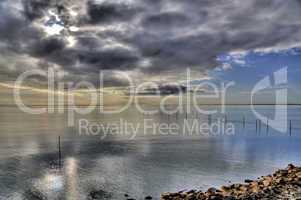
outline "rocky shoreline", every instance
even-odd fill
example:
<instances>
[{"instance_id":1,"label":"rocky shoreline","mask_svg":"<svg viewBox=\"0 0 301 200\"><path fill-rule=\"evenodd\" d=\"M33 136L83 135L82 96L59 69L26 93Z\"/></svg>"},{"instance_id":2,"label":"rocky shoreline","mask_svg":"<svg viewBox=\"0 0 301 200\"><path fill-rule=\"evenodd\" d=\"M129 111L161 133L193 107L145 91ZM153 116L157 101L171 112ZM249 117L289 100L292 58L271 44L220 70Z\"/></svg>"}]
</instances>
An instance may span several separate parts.
<instances>
[{"instance_id":1,"label":"rocky shoreline","mask_svg":"<svg viewBox=\"0 0 301 200\"><path fill-rule=\"evenodd\" d=\"M266 200L301 200L301 167L297 167L291 164L285 169L276 171L274 174L258 178L258 180L245 180L245 184L234 184L227 186L222 186L220 189L212 188L209 189L205 192L195 190L187 191L183 191L175 193L165 193L161 195L161 200L255 200L259 199Z\"/></svg>"}]
</instances>

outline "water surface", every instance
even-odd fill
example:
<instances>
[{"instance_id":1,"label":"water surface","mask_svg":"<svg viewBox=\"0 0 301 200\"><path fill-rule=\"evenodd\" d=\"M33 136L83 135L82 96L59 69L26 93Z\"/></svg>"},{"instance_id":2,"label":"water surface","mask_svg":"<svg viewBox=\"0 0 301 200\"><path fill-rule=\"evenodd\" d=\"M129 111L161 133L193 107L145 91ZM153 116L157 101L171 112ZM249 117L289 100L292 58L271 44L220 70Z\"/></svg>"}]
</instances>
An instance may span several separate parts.
<instances>
[{"instance_id":1,"label":"water surface","mask_svg":"<svg viewBox=\"0 0 301 200\"><path fill-rule=\"evenodd\" d=\"M235 135L217 135L211 136L194 134L190 135L179 134L175 135L160 135L149 132L144 134L143 127L139 127L137 136L133 138L128 135L111 135L102 140L100 135L80 135L78 127L71 128L67 126L67 114L54 114L32 115L26 114L14 107L0 107L0 199L11 199L15 200L30 198L29 194L33 191L39 193L48 199L87 199L88 194L94 190L101 190L106 192L108 199L126 199L123 194L129 194L132 198L141 199L150 194L157 200L161 193L168 191L173 192L186 189L206 189L212 186L219 186L233 182L240 182L247 178L254 178L268 174L277 169L285 167L288 163L301 164L301 138L298 131L301 127L301 107L291 105L288 109L288 118L292 120L292 134L276 132L273 128L266 129L266 125L262 124L261 129L256 131L255 118L248 106L228 106L227 111L227 122L235 124ZM129 109L123 113L112 115L104 115L97 112L82 116L77 115L75 122L82 118L99 124L119 123L121 118L134 124L143 123L145 119L160 123L176 123L182 126L187 114L169 116L161 114L150 116L140 114L134 109ZM260 113L270 116L274 115L273 106L256 106ZM194 113L188 115L186 119L208 122L208 116ZM63 161L62 169L58 169L58 136L61 136L61 142ZM211 123L215 122L221 115L212 115ZM247 121L243 126L243 115ZM213 109L209 105L206 109Z\"/></svg>"}]
</instances>

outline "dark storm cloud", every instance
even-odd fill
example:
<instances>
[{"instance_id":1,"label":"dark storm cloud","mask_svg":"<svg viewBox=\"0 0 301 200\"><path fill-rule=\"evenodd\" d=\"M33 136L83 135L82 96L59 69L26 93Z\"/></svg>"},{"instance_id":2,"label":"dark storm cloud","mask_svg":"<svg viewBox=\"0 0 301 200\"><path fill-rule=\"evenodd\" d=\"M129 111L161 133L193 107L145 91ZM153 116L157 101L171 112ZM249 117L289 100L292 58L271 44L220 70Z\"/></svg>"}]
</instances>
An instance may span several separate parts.
<instances>
[{"instance_id":1,"label":"dark storm cloud","mask_svg":"<svg viewBox=\"0 0 301 200\"><path fill-rule=\"evenodd\" d=\"M166 70L183 70L187 67L199 68L208 69L216 67L216 56L220 50L216 48L222 42L222 38L217 40L210 34L203 34L202 37L198 36L188 36L180 38L168 39L161 39L154 37L141 34L140 38L134 38L135 42L138 46L144 57L150 58L153 62L153 66L149 67L148 71L156 71L158 72ZM208 41L213 41L209 44ZM204 66L200 66L201 63Z\"/></svg>"},{"instance_id":2,"label":"dark storm cloud","mask_svg":"<svg viewBox=\"0 0 301 200\"><path fill-rule=\"evenodd\" d=\"M5 48L0 49L8 52L9 50L19 52L23 50L23 45L33 41L37 41L41 36L41 32L35 28L27 21L21 16L16 13L15 13L8 9L6 5L5 5L3 1L0 5L0 42L4 44L5 44Z\"/></svg>"},{"instance_id":3,"label":"dark storm cloud","mask_svg":"<svg viewBox=\"0 0 301 200\"><path fill-rule=\"evenodd\" d=\"M66 45L66 41L58 37L52 37L48 38L44 38L39 40L34 43L27 49L26 53L27 53L34 57L39 59L40 58L44 60L42 61L49 61L49 62L57 64L64 67L64 68L69 70L73 68L72 67L76 62L78 58L78 50L74 49L67 48Z\"/></svg>"},{"instance_id":4,"label":"dark storm cloud","mask_svg":"<svg viewBox=\"0 0 301 200\"><path fill-rule=\"evenodd\" d=\"M79 44L76 48L68 48L65 41L57 37L52 37L37 41L29 50L31 55L38 58L43 58L51 62L64 66L70 70L72 70L72 66L77 62L84 66L81 70L86 71L87 70L96 73L100 70L114 69L118 70L127 70L135 68L140 58L133 52L129 50L119 48L117 49L108 49L102 48L99 50L95 49L101 46L97 39L89 38L81 38Z\"/></svg>"},{"instance_id":5,"label":"dark storm cloud","mask_svg":"<svg viewBox=\"0 0 301 200\"><path fill-rule=\"evenodd\" d=\"M48 9L56 9L59 15L63 17L65 17L64 13L66 12L65 3L65 1L63 0L22 0L23 8L24 8L23 13L27 19L31 20L32 21L36 19L41 18L47 13ZM65 20L68 20L66 17Z\"/></svg>"},{"instance_id":6,"label":"dark storm cloud","mask_svg":"<svg viewBox=\"0 0 301 200\"><path fill-rule=\"evenodd\" d=\"M28 19L33 20L37 18L43 17L45 10L51 6L51 0L23 0L24 9L24 13L25 15Z\"/></svg>"},{"instance_id":7,"label":"dark storm cloud","mask_svg":"<svg viewBox=\"0 0 301 200\"><path fill-rule=\"evenodd\" d=\"M65 44L64 40L61 39L56 37L51 37L53 38L47 38L39 40L34 44L30 50L32 50L32 55L36 56L37 57L43 57L51 55L55 53L55 52L62 51L65 47L66 44Z\"/></svg>"},{"instance_id":8,"label":"dark storm cloud","mask_svg":"<svg viewBox=\"0 0 301 200\"><path fill-rule=\"evenodd\" d=\"M142 24L147 28L162 28L164 29L168 27L179 26L180 26L185 23L189 23L189 18L185 15L180 13L174 12L164 12L166 13L161 13L154 15L148 17L143 20Z\"/></svg>"},{"instance_id":9,"label":"dark storm cloud","mask_svg":"<svg viewBox=\"0 0 301 200\"><path fill-rule=\"evenodd\" d=\"M133 54L132 53L132 52L125 50L117 49L115 50L111 50L95 52L91 51L83 52L79 52L78 57L79 61L84 64L95 66L98 68L97 72L101 69L117 69L124 70L128 69L135 68L136 64L136 63L139 59L138 57Z\"/></svg>"},{"instance_id":10,"label":"dark storm cloud","mask_svg":"<svg viewBox=\"0 0 301 200\"><path fill-rule=\"evenodd\" d=\"M88 21L93 24L98 23L122 21L127 21L134 17L137 13L138 12L138 8L133 7L124 3L114 3L114 1L102 3L101 4L91 0L87 2L87 7Z\"/></svg>"},{"instance_id":11,"label":"dark storm cloud","mask_svg":"<svg viewBox=\"0 0 301 200\"><path fill-rule=\"evenodd\" d=\"M218 55L233 51L243 51L263 49L270 49L275 50L301 46L301 4L299 0L252 0L248 1L234 0L201 0L197 1L171 0L155 0L151 1L143 0L71 0L51 1L45 0L18 0L19 4L13 1L5 0L0 3L0 52L4 52L2 59L6 59L5 55L26 55L27 57L58 65L63 71L67 72L72 79L77 80L90 78L94 80L94 74L99 70L118 70L130 72L142 72L153 75L166 71L177 73L188 67L205 73L219 65L216 60ZM65 30L60 35L50 36L43 31L47 23L43 21L50 9L57 14L65 26ZM79 32L72 32L67 29L71 26L79 27ZM70 37L76 42L70 46ZM109 80L114 84L115 75ZM76 13L72 15L71 10Z\"/></svg>"}]
</instances>

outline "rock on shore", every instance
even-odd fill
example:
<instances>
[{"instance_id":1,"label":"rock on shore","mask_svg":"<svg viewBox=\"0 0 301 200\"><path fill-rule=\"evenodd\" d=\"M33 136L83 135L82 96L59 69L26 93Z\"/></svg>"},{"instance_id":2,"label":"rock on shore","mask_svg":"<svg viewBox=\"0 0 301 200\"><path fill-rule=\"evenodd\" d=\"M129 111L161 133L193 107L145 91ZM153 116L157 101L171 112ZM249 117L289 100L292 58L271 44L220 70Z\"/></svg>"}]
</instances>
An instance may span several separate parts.
<instances>
[{"instance_id":1,"label":"rock on shore","mask_svg":"<svg viewBox=\"0 0 301 200\"><path fill-rule=\"evenodd\" d=\"M266 200L301 200L301 167L296 167L290 163L286 169L277 171L272 175L264 176L256 180L245 180L245 184L235 184L228 186L222 186L220 189L212 188L209 189L205 192L193 190L187 192L169 193L165 193L161 195L161 200L255 200L259 199Z\"/></svg>"}]
</instances>

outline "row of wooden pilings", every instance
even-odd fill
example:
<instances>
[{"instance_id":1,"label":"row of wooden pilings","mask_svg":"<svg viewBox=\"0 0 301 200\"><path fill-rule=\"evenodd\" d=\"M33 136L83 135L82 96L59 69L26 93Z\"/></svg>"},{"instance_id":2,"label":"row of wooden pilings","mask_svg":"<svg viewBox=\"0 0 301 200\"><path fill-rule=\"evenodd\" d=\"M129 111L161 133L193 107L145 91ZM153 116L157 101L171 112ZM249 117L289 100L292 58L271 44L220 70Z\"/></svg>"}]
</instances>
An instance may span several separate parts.
<instances>
[{"instance_id":1,"label":"row of wooden pilings","mask_svg":"<svg viewBox=\"0 0 301 200\"><path fill-rule=\"evenodd\" d=\"M256 133L260 133L261 132L263 128L262 121L258 119L255 119L255 125ZM293 130L292 124L292 120L289 120L288 123L288 132L289 136L292 136L292 128ZM246 128L247 121L245 116L243 116L241 121L243 129L244 128ZM269 119L268 118L265 124L265 129L268 134L270 127L269 123ZM224 120L222 121L226 124L229 122L228 117L229 116L225 115L223 117ZM208 117L208 123L211 124L213 120L212 119L212 115L207 115ZM176 120L179 119L179 112L175 113L175 118ZM166 114L169 121L172 117L172 115L170 114ZM183 114L185 115L185 119L188 119L188 113L186 112ZM194 114L195 118L198 118L198 113ZM162 116L162 113L161 114Z\"/></svg>"}]
</instances>

